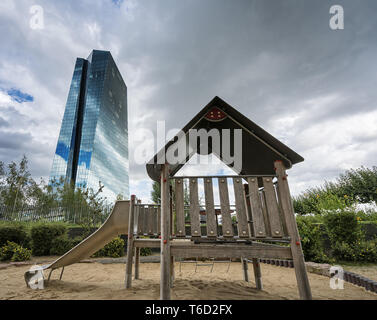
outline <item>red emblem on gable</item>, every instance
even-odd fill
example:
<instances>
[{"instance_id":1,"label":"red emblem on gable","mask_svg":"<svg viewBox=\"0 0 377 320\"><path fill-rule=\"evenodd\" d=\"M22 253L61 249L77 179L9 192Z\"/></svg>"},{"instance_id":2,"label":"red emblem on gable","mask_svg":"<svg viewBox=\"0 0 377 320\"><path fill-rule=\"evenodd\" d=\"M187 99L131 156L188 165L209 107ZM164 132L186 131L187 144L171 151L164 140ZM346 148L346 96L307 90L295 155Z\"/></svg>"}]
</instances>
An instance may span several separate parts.
<instances>
[{"instance_id":1,"label":"red emblem on gable","mask_svg":"<svg viewBox=\"0 0 377 320\"><path fill-rule=\"evenodd\" d=\"M207 120L214 121L220 121L226 118L227 116L223 111L216 107L214 107L207 113L205 117Z\"/></svg>"}]
</instances>

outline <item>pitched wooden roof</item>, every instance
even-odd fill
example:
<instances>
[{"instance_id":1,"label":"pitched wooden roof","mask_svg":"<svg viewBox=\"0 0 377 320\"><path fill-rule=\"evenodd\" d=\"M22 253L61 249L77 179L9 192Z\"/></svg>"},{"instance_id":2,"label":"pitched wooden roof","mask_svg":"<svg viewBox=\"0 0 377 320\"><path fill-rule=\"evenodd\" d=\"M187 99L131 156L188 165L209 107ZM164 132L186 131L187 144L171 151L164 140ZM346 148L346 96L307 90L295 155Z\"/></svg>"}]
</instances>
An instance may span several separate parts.
<instances>
[{"instance_id":1,"label":"pitched wooden roof","mask_svg":"<svg viewBox=\"0 0 377 320\"><path fill-rule=\"evenodd\" d=\"M214 128L219 129L242 129L242 169L239 175L270 175L274 174L274 161L279 160L283 161L284 165L288 170L294 164L304 161L304 158L274 137L220 98L216 96L190 121L184 127L182 130L187 136L190 129L202 129L210 130ZM154 180L158 182L160 174L161 166L157 160L163 155L174 142L174 138L166 144L146 165L147 173ZM174 176L184 164L190 159L193 154L187 153L185 163L170 166L171 176ZM231 150L233 150L233 139L231 139ZM216 155L221 159L221 155ZM199 148L198 153L201 153Z\"/></svg>"}]
</instances>

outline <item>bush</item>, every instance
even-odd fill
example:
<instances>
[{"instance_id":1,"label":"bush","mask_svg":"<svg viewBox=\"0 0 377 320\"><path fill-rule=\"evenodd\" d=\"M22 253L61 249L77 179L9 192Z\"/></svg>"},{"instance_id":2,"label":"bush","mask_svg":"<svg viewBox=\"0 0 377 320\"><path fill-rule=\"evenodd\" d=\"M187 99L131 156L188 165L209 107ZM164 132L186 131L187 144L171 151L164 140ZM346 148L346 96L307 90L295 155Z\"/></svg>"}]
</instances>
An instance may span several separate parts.
<instances>
[{"instance_id":1,"label":"bush","mask_svg":"<svg viewBox=\"0 0 377 320\"><path fill-rule=\"evenodd\" d=\"M13 256L15 250L18 245L17 243L9 241L7 241L6 245L2 246L0 249L0 260L2 261L11 260L11 259Z\"/></svg>"},{"instance_id":2,"label":"bush","mask_svg":"<svg viewBox=\"0 0 377 320\"><path fill-rule=\"evenodd\" d=\"M351 244L344 242L339 243L335 244L333 250L333 254L337 259L341 261L362 262L368 262L377 263L377 241L375 240L373 241L361 241L357 243Z\"/></svg>"},{"instance_id":3,"label":"bush","mask_svg":"<svg viewBox=\"0 0 377 320\"><path fill-rule=\"evenodd\" d=\"M125 243L124 240L119 237L118 237L114 239L93 255L95 257L111 257L116 258L120 257L124 255L124 247Z\"/></svg>"},{"instance_id":4,"label":"bush","mask_svg":"<svg viewBox=\"0 0 377 320\"><path fill-rule=\"evenodd\" d=\"M3 261L10 260L15 262L29 260L31 256L31 250L24 248L16 243L15 242L7 241L6 245L0 248L0 261Z\"/></svg>"},{"instance_id":5,"label":"bush","mask_svg":"<svg viewBox=\"0 0 377 320\"><path fill-rule=\"evenodd\" d=\"M11 261L16 262L25 261L30 259L32 251L26 248L24 248L21 246L17 246L14 251L14 253L11 259Z\"/></svg>"},{"instance_id":6,"label":"bush","mask_svg":"<svg viewBox=\"0 0 377 320\"><path fill-rule=\"evenodd\" d=\"M1 224L0 227L0 247L2 247L7 244L7 241L10 241L20 245L24 247L30 248L30 238L26 229L24 225L17 223L10 223L8 224Z\"/></svg>"},{"instance_id":7,"label":"bush","mask_svg":"<svg viewBox=\"0 0 377 320\"><path fill-rule=\"evenodd\" d=\"M65 235L67 231L67 227L61 223L39 223L31 228L32 249L33 255L38 256L49 255L52 247L52 241L56 238Z\"/></svg>"},{"instance_id":8,"label":"bush","mask_svg":"<svg viewBox=\"0 0 377 320\"><path fill-rule=\"evenodd\" d=\"M333 244L342 243L344 242L350 245L359 242L363 239L363 234L361 228L357 215L354 211L350 210L341 210L337 211L333 211L328 213L324 216L324 221L327 232L330 239Z\"/></svg>"},{"instance_id":9,"label":"bush","mask_svg":"<svg viewBox=\"0 0 377 320\"><path fill-rule=\"evenodd\" d=\"M152 255L152 251L151 248L141 248L140 251L140 255L143 256L147 256Z\"/></svg>"},{"instance_id":10,"label":"bush","mask_svg":"<svg viewBox=\"0 0 377 320\"><path fill-rule=\"evenodd\" d=\"M61 236L60 236L52 240L51 244L50 255L62 255L64 254L74 247L74 242L65 235Z\"/></svg>"},{"instance_id":11,"label":"bush","mask_svg":"<svg viewBox=\"0 0 377 320\"><path fill-rule=\"evenodd\" d=\"M318 262L319 263L329 262L332 260L324 253L323 238L323 234L320 224L316 223L318 220L317 218L308 216L298 216L296 219L299 232L301 239L302 247L305 259L308 261Z\"/></svg>"}]
</instances>

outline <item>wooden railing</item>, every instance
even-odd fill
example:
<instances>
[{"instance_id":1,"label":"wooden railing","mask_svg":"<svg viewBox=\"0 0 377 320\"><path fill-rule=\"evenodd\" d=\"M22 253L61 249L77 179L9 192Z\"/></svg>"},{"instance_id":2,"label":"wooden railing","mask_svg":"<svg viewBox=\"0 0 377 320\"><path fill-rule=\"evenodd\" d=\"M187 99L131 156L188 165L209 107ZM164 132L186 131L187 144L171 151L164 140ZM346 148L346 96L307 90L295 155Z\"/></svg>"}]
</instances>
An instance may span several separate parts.
<instances>
[{"instance_id":1,"label":"wooden railing","mask_svg":"<svg viewBox=\"0 0 377 320\"><path fill-rule=\"evenodd\" d=\"M214 239L218 238L231 239L288 239L284 217L280 204L280 194L278 188L276 176L187 176L185 177L171 177L172 187L172 202L174 230L173 232L176 237L199 239L200 238ZM186 225L190 229L186 235ZM205 216L205 221L201 221L201 217Z\"/></svg>"},{"instance_id":2,"label":"wooden railing","mask_svg":"<svg viewBox=\"0 0 377 320\"><path fill-rule=\"evenodd\" d=\"M134 221L136 234L140 236L156 236L160 234L161 216L161 210L160 205L144 204L139 203L135 205L135 217Z\"/></svg>"}]
</instances>

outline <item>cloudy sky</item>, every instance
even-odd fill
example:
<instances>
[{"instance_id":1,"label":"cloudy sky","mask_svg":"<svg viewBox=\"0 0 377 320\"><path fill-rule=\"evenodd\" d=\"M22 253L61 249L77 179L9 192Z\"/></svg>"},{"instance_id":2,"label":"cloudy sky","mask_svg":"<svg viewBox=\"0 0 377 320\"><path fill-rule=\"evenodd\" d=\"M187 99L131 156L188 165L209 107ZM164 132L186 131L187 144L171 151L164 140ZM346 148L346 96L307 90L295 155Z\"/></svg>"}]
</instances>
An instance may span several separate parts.
<instances>
[{"instance_id":1,"label":"cloudy sky","mask_svg":"<svg viewBox=\"0 0 377 320\"><path fill-rule=\"evenodd\" d=\"M156 120L166 120L166 130L182 127L215 96L219 96L304 157L305 161L289 171L292 194L333 179L345 169L376 165L377 153L377 62L377 4L375 0L351 1L334 0L330 1L296 0L275 1L255 0L184 0L79 0L0 0L0 160L8 163L13 160L19 160L24 153L28 156L32 173L35 178L48 177L52 162L76 57L87 57L92 49L110 50L128 87L130 170L130 190L145 200L149 199L151 183L143 165L135 164L132 152L143 137L138 128L156 128ZM330 8L334 3L344 7L344 30L333 30L329 28ZM44 9L44 29L30 28L30 7L36 4Z\"/></svg>"}]
</instances>

